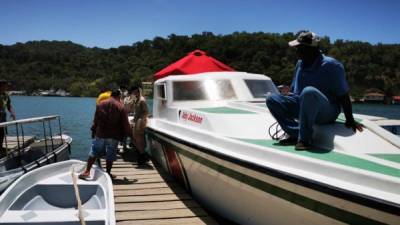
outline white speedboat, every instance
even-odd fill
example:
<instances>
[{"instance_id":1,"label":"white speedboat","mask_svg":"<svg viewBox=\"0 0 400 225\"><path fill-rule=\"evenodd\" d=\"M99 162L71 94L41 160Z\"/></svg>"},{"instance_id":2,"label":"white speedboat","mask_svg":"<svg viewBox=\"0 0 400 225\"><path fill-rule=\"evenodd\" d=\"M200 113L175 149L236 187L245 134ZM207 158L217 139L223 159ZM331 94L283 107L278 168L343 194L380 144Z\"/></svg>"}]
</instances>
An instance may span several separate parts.
<instances>
[{"instance_id":1,"label":"white speedboat","mask_svg":"<svg viewBox=\"0 0 400 225\"><path fill-rule=\"evenodd\" d=\"M84 169L86 163L78 160L69 160L56 163L39 168L24 175L14 182L0 197L0 224L51 224L55 225L72 224L90 224L115 225L115 211L113 193L113 189L111 179L105 172L95 166L92 171L90 180L80 180L76 179L77 174Z\"/></svg>"},{"instance_id":2,"label":"white speedboat","mask_svg":"<svg viewBox=\"0 0 400 225\"><path fill-rule=\"evenodd\" d=\"M355 133L344 126L343 115L335 123L321 126L315 126L314 139L314 149L307 151L296 151L293 146L281 146L267 134L269 128L275 129L275 120L265 105L265 98L268 92L274 93L278 90L268 76L239 72L213 72L190 75L170 76L156 81L154 85L153 116L150 120L146 131L149 142L147 152L188 189L207 208L230 220L243 224L400 224L400 139L372 122L368 116L354 115L365 127L365 131Z\"/></svg>"},{"instance_id":3,"label":"white speedboat","mask_svg":"<svg viewBox=\"0 0 400 225\"><path fill-rule=\"evenodd\" d=\"M17 120L8 122L0 123L0 129L7 128L8 132L12 132L16 135L12 138L6 138L3 144L6 151L0 158L0 193L6 188L15 180L23 174L45 165L56 162L68 160L70 155L72 138L62 133L61 129L60 116L46 116ZM32 136L27 137L24 128L26 133L31 127L31 132L35 131L41 133L42 138L36 138ZM52 130L53 127L57 127L59 132L58 134L54 134ZM51 123L52 121L58 123L58 127ZM34 129L38 127L40 129Z\"/></svg>"}]
</instances>

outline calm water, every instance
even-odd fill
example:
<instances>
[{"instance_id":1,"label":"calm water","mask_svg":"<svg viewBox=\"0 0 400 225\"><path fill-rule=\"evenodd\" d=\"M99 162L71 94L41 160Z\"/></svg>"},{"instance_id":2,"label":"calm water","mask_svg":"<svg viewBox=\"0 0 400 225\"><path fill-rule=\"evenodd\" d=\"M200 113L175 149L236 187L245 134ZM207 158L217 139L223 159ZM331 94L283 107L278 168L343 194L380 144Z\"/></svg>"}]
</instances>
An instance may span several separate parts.
<instances>
[{"instance_id":1,"label":"calm water","mask_svg":"<svg viewBox=\"0 0 400 225\"><path fill-rule=\"evenodd\" d=\"M41 116L54 115L60 115L62 128L64 132L73 138L72 147L71 145L72 152L71 157L84 160L87 158L87 154L91 141L91 135L90 128L95 108L95 98L84 98L62 97L52 97L30 96L12 96L11 100L15 110L18 119Z\"/></svg>"},{"instance_id":2,"label":"calm water","mask_svg":"<svg viewBox=\"0 0 400 225\"><path fill-rule=\"evenodd\" d=\"M73 138L72 147L72 153L71 157L79 159L86 160L88 151L91 143L90 132L90 128L95 108L95 98L82 98L60 97L21 96L12 96L12 100L18 119L40 116L53 115L61 115L61 121L64 132ZM392 119L400 119L400 105L363 104L359 104L357 105L353 105L353 111L356 113L386 117ZM151 106L152 101L149 101L149 106Z\"/></svg>"}]
</instances>

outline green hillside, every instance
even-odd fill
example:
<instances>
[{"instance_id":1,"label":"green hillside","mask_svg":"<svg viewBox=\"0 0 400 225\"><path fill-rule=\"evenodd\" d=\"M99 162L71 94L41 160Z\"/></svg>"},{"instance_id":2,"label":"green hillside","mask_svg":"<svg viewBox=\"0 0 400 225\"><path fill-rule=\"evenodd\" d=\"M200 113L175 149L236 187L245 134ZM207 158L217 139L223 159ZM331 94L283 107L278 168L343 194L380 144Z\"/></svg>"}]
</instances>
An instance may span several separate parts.
<instances>
[{"instance_id":1,"label":"green hillside","mask_svg":"<svg viewBox=\"0 0 400 225\"><path fill-rule=\"evenodd\" d=\"M33 41L25 43L19 43L10 46L0 45L0 77L11 81L14 89L32 91L39 89L61 88L70 92L75 96L96 96L100 89L106 87L115 87L121 84L127 84L150 76L161 69L196 49L200 49L237 70L269 75L277 84L290 83L296 59L295 53L293 49L288 48L287 42L296 38L294 33L277 34L273 33L255 33L237 32L227 35L215 35L209 32L189 36L171 35L166 38L157 37L152 40L145 40L131 45L108 49L90 48L70 42L54 41ZM400 94L400 45L379 44L375 45L364 42L337 40L332 44L328 37L323 37L321 45L324 53L340 60L345 66L353 95L360 95L367 89L374 88L384 91L387 95Z\"/></svg>"}]
</instances>

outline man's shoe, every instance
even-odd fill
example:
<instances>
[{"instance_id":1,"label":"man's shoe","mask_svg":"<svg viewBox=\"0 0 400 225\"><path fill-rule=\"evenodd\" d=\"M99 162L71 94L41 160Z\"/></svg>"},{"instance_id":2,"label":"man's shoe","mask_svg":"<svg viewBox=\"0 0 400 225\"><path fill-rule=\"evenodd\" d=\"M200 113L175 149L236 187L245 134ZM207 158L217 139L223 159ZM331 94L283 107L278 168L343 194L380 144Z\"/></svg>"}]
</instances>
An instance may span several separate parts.
<instances>
[{"instance_id":1,"label":"man's shoe","mask_svg":"<svg viewBox=\"0 0 400 225\"><path fill-rule=\"evenodd\" d=\"M108 173L108 174L112 180L116 179L117 176L110 173Z\"/></svg>"},{"instance_id":2,"label":"man's shoe","mask_svg":"<svg viewBox=\"0 0 400 225\"><path fill-rule=\"evenodd\" d=\"M149 160L148 156L144 153L140 154L139 153L138 159L137 161L138 165L142 165L146 164Z\"/></svg>"},{"instance_id":3,"label":"man's shoe","mask_svg":"<svg viewBox=\"0 0 400 225\"><path fill-rule=\"evenodd\" d=\"M297 138L291 137L290 136L286 138L279 141L279 145L287 146L288 145L295 145L297 142Z\"/></svg>"},{"instance_id":4,"label":"man's shoe","mask_svg":"<svg viewBox=\"0 0 400 225\"><path fill-rule=\"evenodd\" d=\"M308 150L311 148L311 144L310 144L307 142L303 141L299 141L295 146L295 150L299 151Z\"/></svg>"},{"instance_id":5,"label":"man's shoe","mask_svg":"<svg viewBox=\"0 0 400 225\"><path fill-rule=\"evenodd\" d=\"M90 177L90 173L86 173L84 172L80 174L79 174L78 178L84 180L88 180Z\"/></svg>"}]
</instances>

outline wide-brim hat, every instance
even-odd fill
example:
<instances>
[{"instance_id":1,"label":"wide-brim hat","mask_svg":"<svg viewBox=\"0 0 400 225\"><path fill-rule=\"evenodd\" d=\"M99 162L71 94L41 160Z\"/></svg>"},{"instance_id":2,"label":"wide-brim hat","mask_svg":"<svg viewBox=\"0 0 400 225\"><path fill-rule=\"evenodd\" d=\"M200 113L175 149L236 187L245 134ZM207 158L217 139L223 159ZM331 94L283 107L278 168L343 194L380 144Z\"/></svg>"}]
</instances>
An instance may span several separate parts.
<instances>
[{"instance_id":1,"label":"wide-brim hat","mask_svg":"<svg viewBox=\"0 0 400 225\"><path fill-rule=\"evenodd\" d=\"M291 41L288 43L290 47L294 47L296 46L303 45L317 47L319 46L320 39L319 36L312 32L301 32L295 40Z\"/></svg>"}]
</instances>

